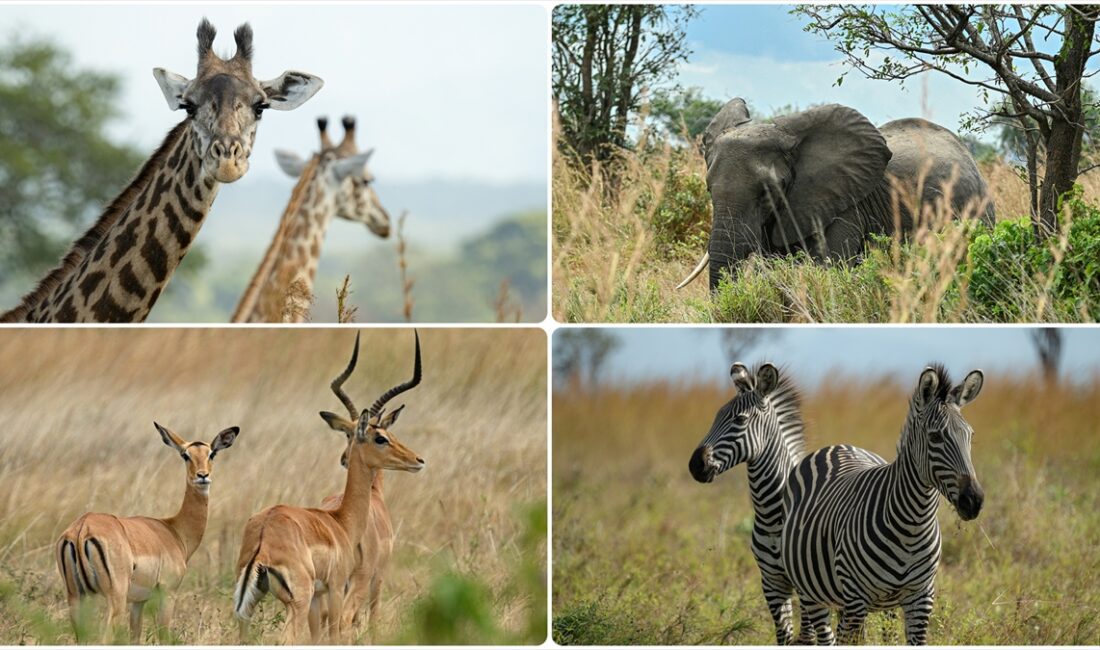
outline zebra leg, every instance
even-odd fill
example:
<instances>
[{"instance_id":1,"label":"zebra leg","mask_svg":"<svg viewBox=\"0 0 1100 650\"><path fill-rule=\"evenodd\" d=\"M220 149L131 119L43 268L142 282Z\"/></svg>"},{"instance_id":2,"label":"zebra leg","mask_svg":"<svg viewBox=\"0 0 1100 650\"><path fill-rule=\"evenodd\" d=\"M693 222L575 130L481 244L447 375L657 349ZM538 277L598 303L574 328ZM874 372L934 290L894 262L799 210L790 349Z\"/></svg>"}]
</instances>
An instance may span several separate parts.
<instances>
[{"instance_id":1,"label":"zebra leg","mask_svg":"<svg viewBox=\"0 0 1100 650\"><path fill-rule=\"evenodd\" d=\"M926 645L929 620L933 608L934 592L930 588L928 591L916 594L910 599L902 603L905 623L906 641L910 645Z\"/></svg>"},{"instance_id":2,"label":"zebra leg","mask_svg":"<svg viewBox=\"0 0 1100 650\"><path fill-rule=\"evenodd\" d=\"M793 588L783 577L765 574L762 577L762 585L766 603L773 619L776 631L776 645L791 645L793 637L792 618L792 602Z\"/></svg>"},{"instance_id":3,"label":"zebra leg","mask_svg":"<svg viewBox=\"0 0 1100 650\"><path fill-rule=\"evenodd\" d=\"M831 611L827 606L813 603L799 602L803 613L802 618L804 629L806 629L807 621L811 633L804 632L800 635L800 639L808 634L815 636L817 645L835 645L835 639L830 624Z\"/></svg>"},{"instance_id":4,"label":"zebra leg","mask_svg":"<svg viewBox=\"0 0 1100 650\"><path fill-rule=\"evenodd\" d=\"M838 642L844 645L856 645L863 641L865 623L868 612L868 606L863 602L847 603L842 609L838 629Z\"/></svg>"},{"instance_id":5,"label":"zebra leg","mask_svg":"<svg viewBox=\"0 0 1100 650\"><path fill-rule=\"evenodd\" d=\"M834 638L829 619L831 614L830 608L823 606L800 602L800 632L796 643L800 645L813 645L816 639L823 638L828 640L826 644L832 644Z\"/></svg>"}]
</instances>

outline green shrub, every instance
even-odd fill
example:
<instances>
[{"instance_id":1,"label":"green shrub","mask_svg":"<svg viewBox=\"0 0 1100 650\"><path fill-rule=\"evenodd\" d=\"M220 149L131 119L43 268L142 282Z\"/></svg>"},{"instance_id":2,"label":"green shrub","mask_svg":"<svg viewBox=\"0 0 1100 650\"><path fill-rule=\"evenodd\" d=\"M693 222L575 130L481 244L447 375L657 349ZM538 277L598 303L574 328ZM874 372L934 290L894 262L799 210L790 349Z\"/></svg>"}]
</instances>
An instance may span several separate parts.
<instances>
[{"instance_id":1,"label":"green shrub","mask_svg":"<svg viewBox=\"0 0 1100 650\"><path fill-rule=\"evenodd\" d=\"M692 165L692 152L685 150L675 150L670 155L667 167L664 171L663 190L659 198L649 190L644 191L636 203L636 214L641 218L648 219L656 251L660 256L683 255L698 258L706 248L711 220L711 202L705 179Z\"/></svg>"}]
</instances>

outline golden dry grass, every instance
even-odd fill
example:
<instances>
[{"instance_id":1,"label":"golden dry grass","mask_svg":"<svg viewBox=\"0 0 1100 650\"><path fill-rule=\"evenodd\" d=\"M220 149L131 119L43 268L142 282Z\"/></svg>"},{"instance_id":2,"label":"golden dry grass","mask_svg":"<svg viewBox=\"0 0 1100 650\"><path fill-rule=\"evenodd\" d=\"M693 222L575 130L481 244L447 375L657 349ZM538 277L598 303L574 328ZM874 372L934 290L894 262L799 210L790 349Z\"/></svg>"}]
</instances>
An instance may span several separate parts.
<instances>
[{"instance_id":1,"label":"golden dry grass","mask_svg":"<svg viewBox=\"0 0 1100 650\"><path fill-rule=\"evenodd\" d=\"M319 410L343 411L327 385L347 362L355 335L351 329L57 329L0 331L0 577L18 590L18 597L67 628L67 611L52 552L56 536L83 511L162 516L174 514L182 494L184 475L178 456L164 446L152 425L154 418L189 440L209 440L223 428L238 424L242 431L234 447L219 455L213 469L209 525L177 597L173 634L187 644L237 643L232 611L233 570L243 525L249 514L276 503L312 506L343 488L345 474L338 463L345 441L318 418ZM383 591L379 628L372 640L409 640L409 609L438 575L448 570L475 576L491 588L491 610L505 630L523 630L532 599L509 588L518 564L526 512L546 498L546 338L539 329L491 330L421 328L425 376L421 385L398 400L408 405L393 433L427 460L427 470L415 475L392 473L386 477L386 493L397 536L394 558ZM359 366L345 387L361 409L391 386L407 379L412 367L412 331L364 329ZM35 643L32 624L6 609L0 596L0 644ZM282 605L268 597L256 621L267 643L277 641ZM537 545L535 563L545 568L545 543Z\"/></svg>"},{"instance_id":2,"label":"golden dry grass","mask_svg":"<svg viewBox=\"0 0 1100 650\"><path fill-rule=\"evenodd\" d=\"M759 587L759 573L749 549L752 515L744 468L734 468L710 485L696 484L687 471L688 458L709 429L714 413L733 393L732 387L657 384L589 393L561 392L554 395L553 467L553 602L555 639L585 644L774 643L774 630ZM1095 478L1100 470L1100 376L1084 387L1044 387L1039 380L988 374L981 396L964 411L974 429L973 460L986 494L985 507L977 521L963 524L947 505L939 509L944 543L929 641L934 644L1095 644L1100 642L1100 559L1095 542L1100 533L1100 495ZM856 444L892 460L912 386L866 378L856 380L837 375L804 399L809 450L836 443ZM876 613L870 621L870 643L900 643L901 622Z\"/></svg>"}]
</instances>

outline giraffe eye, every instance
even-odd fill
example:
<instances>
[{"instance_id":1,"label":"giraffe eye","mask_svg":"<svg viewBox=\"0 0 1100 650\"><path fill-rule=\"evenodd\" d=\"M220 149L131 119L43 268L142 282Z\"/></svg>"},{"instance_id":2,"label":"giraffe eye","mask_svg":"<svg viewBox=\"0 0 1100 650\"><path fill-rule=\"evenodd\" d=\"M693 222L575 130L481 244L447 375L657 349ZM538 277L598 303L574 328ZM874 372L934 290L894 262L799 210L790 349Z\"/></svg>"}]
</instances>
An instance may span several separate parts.
<instances>
[{"instance_id":1,"label":"giraffe eye","mask_svg":"<svg viewBox=\"0 0 1100 650\"><path fill-rule=\"evenodd\" d=\"M264 110L270 108L270 104L265 102L257 102L252 107L255 115L258 119L261 117Z\"/></svg>"},{"instance_id":2,"label":"giraffe eye","mask_svg":"<svg viewBox=\"0 0 1100 650\"><path fill-rule=\"evenodd\" d=\"M189 100L183 99L185 100L181 100L181 106L189 116L194 117L197 111L197 107L194 103Z\"/></svg>"}]
</instances>

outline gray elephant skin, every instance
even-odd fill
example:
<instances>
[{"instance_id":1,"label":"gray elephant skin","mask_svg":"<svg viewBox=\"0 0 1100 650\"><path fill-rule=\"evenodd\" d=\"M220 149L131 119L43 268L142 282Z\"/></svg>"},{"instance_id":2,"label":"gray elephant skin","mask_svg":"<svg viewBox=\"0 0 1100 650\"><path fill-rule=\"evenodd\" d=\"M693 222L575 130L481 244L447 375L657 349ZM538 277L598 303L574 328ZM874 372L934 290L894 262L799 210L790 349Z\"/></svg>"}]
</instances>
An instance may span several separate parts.
<instances>
[{"instance_id":1,"label":"gray elephant skin","mask_svg":"<svg viewBox=\"0 0 1100 650\"><path fill-rule=\"evenodd\" d=\"M703 133L702 146L707 166L707 183L713 205L713 224L706 257L681 286L695 278L709 262L710 290L716 289L723 269L734 275L736 266L752 254L788 254L803 250L817 260L828 258L847 260L859 258L870 235L912 232L914 225L913 209L919 188L921 206L934 205L948 188L954 217L974 215L991 225L995 217L987 186L968 150L951 131L919 117L897 120L876 128L866 117L850 107L833 104L775 118L772 122L753 122L743 99L728 101Z\"/></svg>"}]
</instances>

